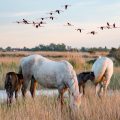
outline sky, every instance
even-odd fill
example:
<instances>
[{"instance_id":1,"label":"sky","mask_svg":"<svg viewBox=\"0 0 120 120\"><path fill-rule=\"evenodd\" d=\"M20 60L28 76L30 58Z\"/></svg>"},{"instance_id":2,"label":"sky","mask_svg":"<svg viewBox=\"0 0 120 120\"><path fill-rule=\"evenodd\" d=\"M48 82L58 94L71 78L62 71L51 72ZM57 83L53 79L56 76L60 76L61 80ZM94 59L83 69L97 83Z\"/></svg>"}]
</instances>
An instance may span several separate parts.
<instances>
[{"instance_id":1,"label":"sky","mask_svg":"<svg viewBox=\"0 0 120 120\"><path fill-rule=\"evenodd\" d=\"M102 26L106 26L106 24L108 21L111 25L116 22L116 26L120 27L120 0L0 0L0 47L6 48L7 46L24 48L23 47L25 46L30 48L36 46L40 44L44 44L46 45L52 43L58 44L59 43L63 43L69 46L80 48L83 47L105 47L105 46L109 48L113 47L118 48L120 45L120 28L111 29L109 30L106 29L102 31L98 27ZM18 21L22 21L23 18L26 19L30 21L40 21L39 17L49 17L49 16L48 12L56 10L56 9L60 9L64 11L60 15L54 14L55 18L53 21L48 19L45 20L47 24L42 27L37 29L32 25L18 24L14 22ZM63 4L67 4L72 5L67 9L69 10L64 10ZM94 30L98 33L96 35L86 34L93 30ZM69 27L65 26L67 22L69 22L75 26L73 26ZM83 28L84 30L80 33L74 29Z\"/></svg>"}]
</instances>

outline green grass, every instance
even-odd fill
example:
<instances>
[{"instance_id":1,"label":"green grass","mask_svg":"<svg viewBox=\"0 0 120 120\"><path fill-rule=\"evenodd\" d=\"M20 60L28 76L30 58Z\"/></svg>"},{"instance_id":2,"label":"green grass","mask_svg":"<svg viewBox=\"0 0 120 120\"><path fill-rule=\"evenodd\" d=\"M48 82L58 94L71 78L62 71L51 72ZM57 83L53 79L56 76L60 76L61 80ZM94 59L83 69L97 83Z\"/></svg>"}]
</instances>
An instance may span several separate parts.
<instances>
[{"instance_id":1,"label":"green grass","mask_svg":"<svg viewBox=\"0 0 120 120\"><path fill-rule=\"evenodd\" d=\"M111 81L109 87L111 89L115 90L119 90L120 88L120 73L114 73L111 79Z\"/></svg>"}]
</instances>

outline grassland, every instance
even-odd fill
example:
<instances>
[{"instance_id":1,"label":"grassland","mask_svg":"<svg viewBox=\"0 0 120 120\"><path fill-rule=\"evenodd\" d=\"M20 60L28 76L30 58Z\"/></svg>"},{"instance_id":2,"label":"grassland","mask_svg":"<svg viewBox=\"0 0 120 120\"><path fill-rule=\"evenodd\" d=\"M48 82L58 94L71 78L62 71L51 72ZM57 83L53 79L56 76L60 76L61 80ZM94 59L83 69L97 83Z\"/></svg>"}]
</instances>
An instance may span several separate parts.
<instances>
[{"instance_id":1,"label":"grassland","mask_svg":"<svg viewBox=\"0 0 120 120\"><path fill-rule=\"evenodd\" d=\"M70 112L68 104L69 100L67 98L65 101L65 105L63 110L61 113L61 106L57 100L57 96L51 97L39 96L41 97L36 97L34 101L30 98L28 97L25 102L21 99L16 103L15 103L9 108L7 107L5 103L1 103L0 106L0 119L3 120L55 120L120 120L120 91L119 93L120 85L120 67L114 67L114 73L112 77L111 82L108 89L111 91L108 96L101 99L100 99L94 95L95 89L94 91L94 86L90 83L88 81L87 87L86 94L82 99L82 103L80 107L78 112L74 115ZM59 52L37 52L37 53L47 57L48 58L56 60L60 60L65 59L69 61L73 66L77 73L84 71L87 71L91 69L92 64L88 64L88 62L86 61L92 60L96 58L100 55L106 56L109 53L98 53L94 54L84 53L79 53ZM10 71L18 71L19 61L22 57L32 54L36 54L36 53L32 52L5 52L0 53L0 88L4 90L4 84L5 74Z\"/></svg>"}]
</instances>

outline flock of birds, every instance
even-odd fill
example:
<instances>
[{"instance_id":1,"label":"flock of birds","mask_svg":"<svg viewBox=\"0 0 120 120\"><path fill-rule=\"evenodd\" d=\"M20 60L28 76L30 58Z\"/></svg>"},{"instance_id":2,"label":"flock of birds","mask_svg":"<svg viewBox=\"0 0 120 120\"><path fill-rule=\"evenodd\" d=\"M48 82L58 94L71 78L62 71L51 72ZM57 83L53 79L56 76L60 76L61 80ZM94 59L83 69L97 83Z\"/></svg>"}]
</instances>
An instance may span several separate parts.
<instances>
[{"instance_id":1,"label":"flock of birds","mask_svg":"<svg viewBox=\"0 0 120 120\"><path fill-rule=\"evenodd\" d=\"M25 19L22 19L22 21L17 21L14 23L23 24L32 24L35 28L44 27L43 25L48 23L45 22L46 19L54 20L56 18L53 16L55 13L59 15L62 13L60 12L65 12L63 11L68 9L68 7L72 6L68 4L64 4L66 5L61 6L64 7L64 10L57 9L53 11L46 13L47 14L51 15L48 17L44 17L38 18L42 21L37 22L33 21L31 22ZM117 27L115 23L114 23L111 25L108 21L107 24L104 26L97 27L101 30L108 29L110 29L115 28L120 28L120 27ZM81 32L86 29L81 28L76 28L75 30L79 32L79 33L83 33ZM99 32L97 32L94 30L89 32L86 34L90 34L94 35L98 33ZM63 26L76 26L70 23L70 22L66 22L66 25Z\"/></svg>"}]
</instances>

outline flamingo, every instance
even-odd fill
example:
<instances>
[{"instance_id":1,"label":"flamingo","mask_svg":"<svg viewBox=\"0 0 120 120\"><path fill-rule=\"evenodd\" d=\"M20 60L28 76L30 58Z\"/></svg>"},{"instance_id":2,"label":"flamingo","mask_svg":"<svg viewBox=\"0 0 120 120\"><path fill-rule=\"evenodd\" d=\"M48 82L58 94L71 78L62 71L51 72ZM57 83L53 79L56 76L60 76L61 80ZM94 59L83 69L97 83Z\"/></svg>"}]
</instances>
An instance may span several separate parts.
<instances>
[{"instance_id":1,"label":"flamingo","mask_svg":"<svg viewBox=\"0 0 120 120\"><path fill-rule=\"evenodd\" d=\"M93 35L97 34L97 32L93 31L92 31L87 34L92 34Z\"/></svg>"},{"instance_id":2,"label":"flamingo","mask_svg":"<svg viewBox=\"0 0 120 120\"><path fill-rule=\"evenodd\" d=\"M65 5L64 6L65 10L67 10L69 6L72 6L67 4Z\"/></svg>"},{"instance_id":3,"label":"flamingo","mask_svg":"<svg viewBox=\"0 0 120 120\"><path fill-rule=\"evenodd\" d=\"M83 30L85 29L77 28L79 29L74 29L80 32L81 34L82 30Z\"/></svg>"}]
</instances>

